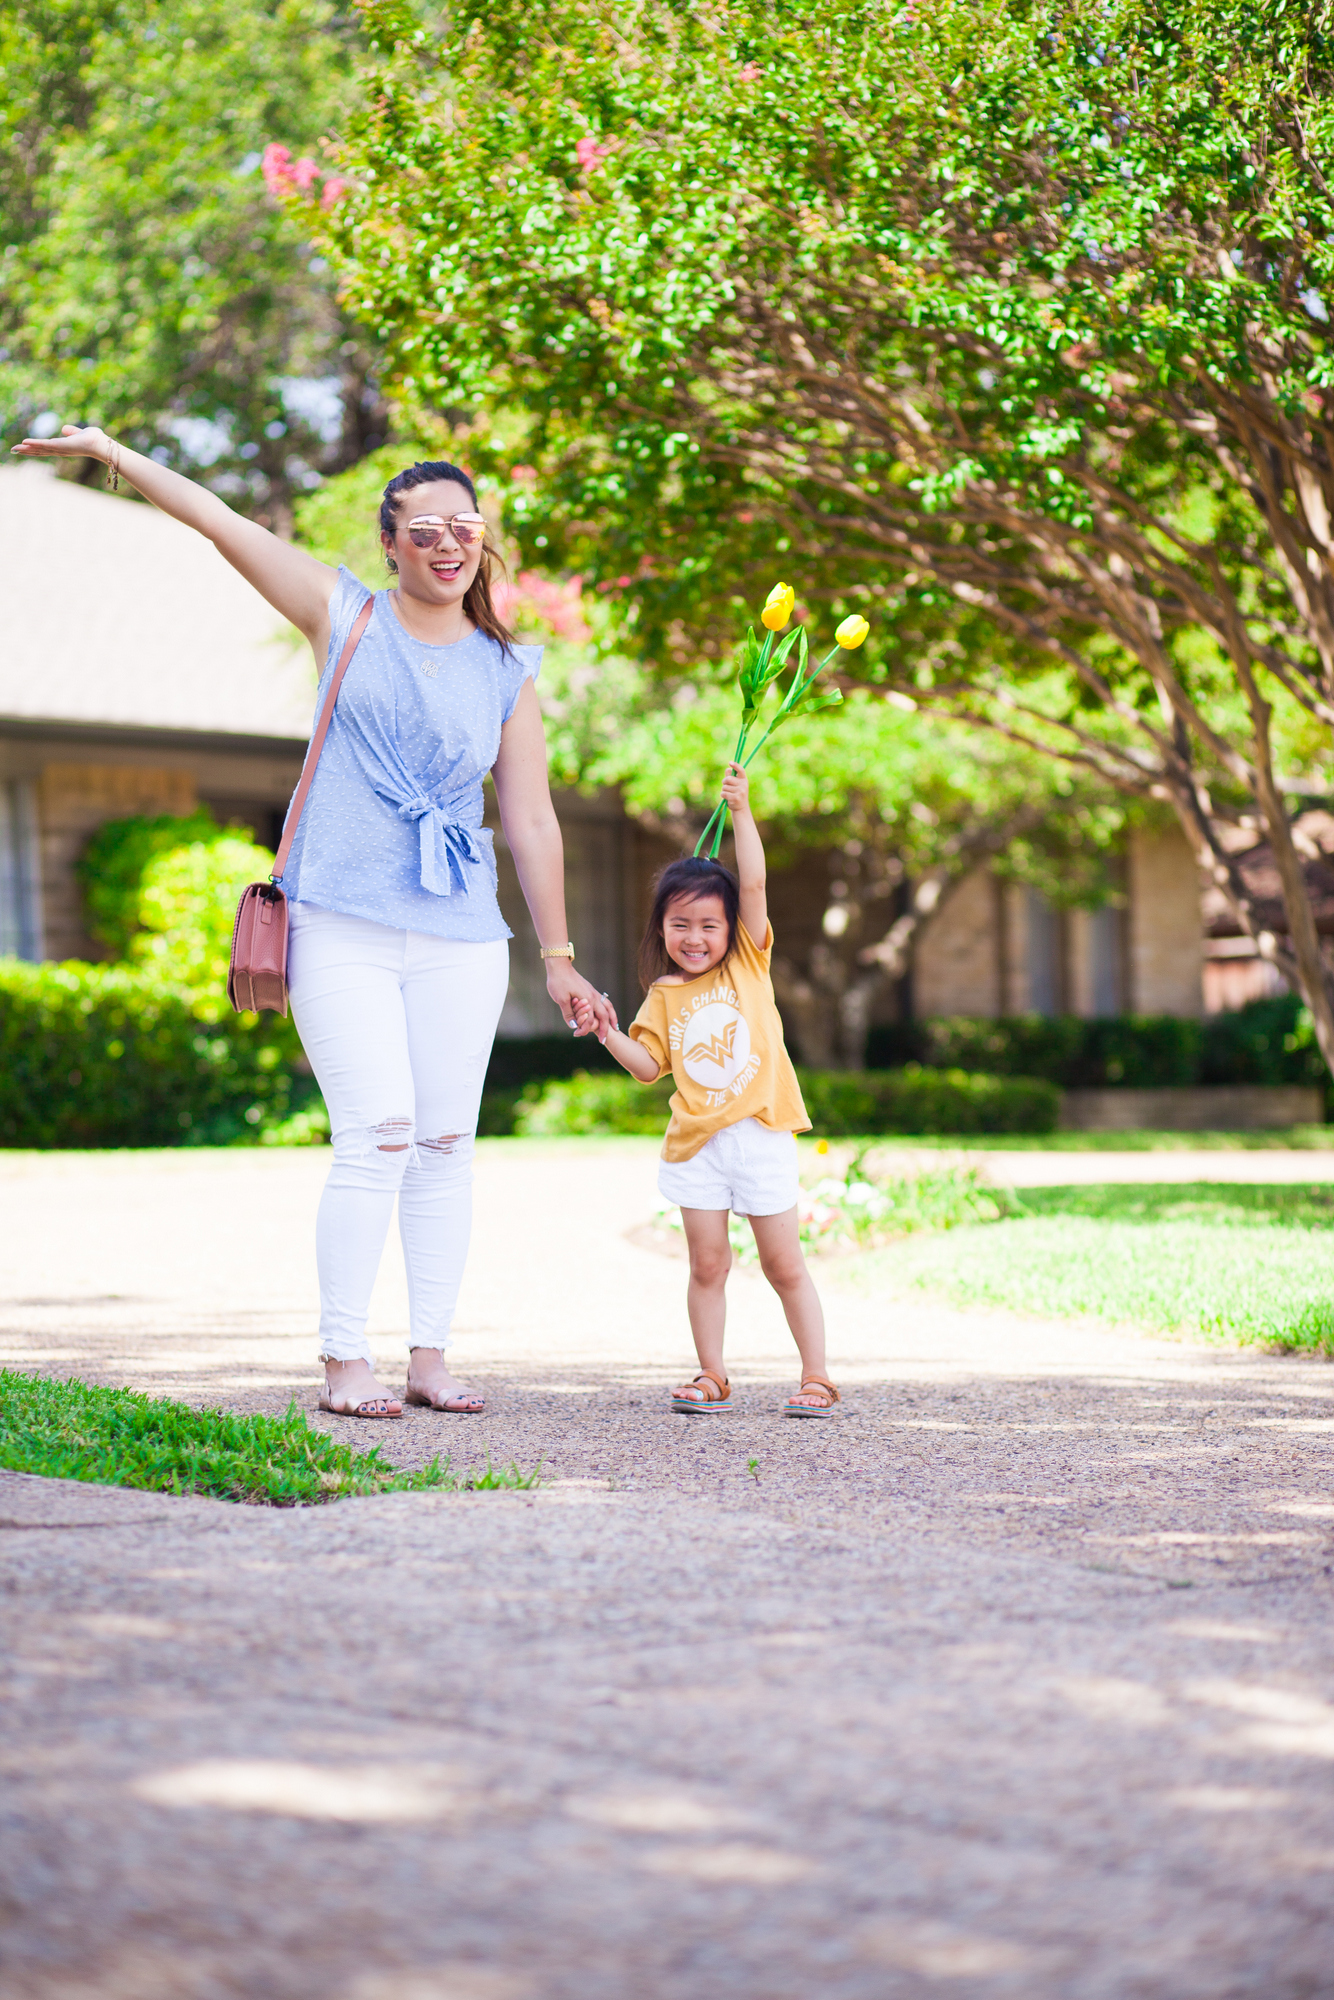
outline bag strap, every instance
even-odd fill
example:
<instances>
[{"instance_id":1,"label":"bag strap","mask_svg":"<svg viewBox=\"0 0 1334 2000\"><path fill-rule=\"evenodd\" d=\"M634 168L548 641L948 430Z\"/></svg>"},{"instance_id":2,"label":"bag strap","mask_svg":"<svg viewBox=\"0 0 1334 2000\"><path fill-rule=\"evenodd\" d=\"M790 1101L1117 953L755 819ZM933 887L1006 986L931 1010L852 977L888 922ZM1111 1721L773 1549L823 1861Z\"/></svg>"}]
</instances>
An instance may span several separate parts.
<instances>
[{"instance_id":1,"label":"bag strap","mask_svg":"<svg viewBox=\"0 0 1334 2000\"><path fill-rule=\"evenodd\" d=\"M366 629L374 610L375 598L370 596L354 622L332 678L317 724L307 749L300 779L289 808L270 880L280 882L313 780L320 755L331 723L334 707L344 677L358 644Z\"/></svg>"}]
</instances>

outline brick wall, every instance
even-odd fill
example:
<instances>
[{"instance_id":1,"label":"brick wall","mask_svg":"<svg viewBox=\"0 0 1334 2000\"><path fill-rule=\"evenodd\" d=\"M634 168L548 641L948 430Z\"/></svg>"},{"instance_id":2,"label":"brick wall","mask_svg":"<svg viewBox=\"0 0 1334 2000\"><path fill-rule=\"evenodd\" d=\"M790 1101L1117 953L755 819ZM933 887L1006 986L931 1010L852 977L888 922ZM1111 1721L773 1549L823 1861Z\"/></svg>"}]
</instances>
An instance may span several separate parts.
<instances>
[{"instance_id":1,"label":"brick wall","mask_svg":"<svg viewBox=\"0 0 1334 2000\"><path fill-rule=\"evenodd\" d=\"M86 935L74 865L89 836L106 821L135 815L188 814L196 805L195 779L189 770L127 764L52 762L43 764L38 785L44 947L47 958L103 958L107 954Z\"/></svg>"},{"instance_id":2,"label":"brick wall","mask_svg":"<svg viewBox=\"0 0 1334 2000\"><path fill-rule=\"evenodd\" d=\"M1136 1013L1163 1013L1190 1018L1203 1013L1203 948L1199 870L1183 834L1174 827L1161 830L1138 830L1132 834L1127 855L1128 923L1128 1005Z\"/></svg>"},{"instance_id":3,"label":"brick wall","mask_svg":"<svg viewBox=\"0 0 1334 2000\"><path fill-rule=\"evenodd\" d=\"M993 1018L1002 1011L1002 966L1001 904L999 886L989 872L980 869L967 876L927 927L916 952L912 977L912 1000L914 1016L965 1015Z\"/></svg>"}]
</instances>

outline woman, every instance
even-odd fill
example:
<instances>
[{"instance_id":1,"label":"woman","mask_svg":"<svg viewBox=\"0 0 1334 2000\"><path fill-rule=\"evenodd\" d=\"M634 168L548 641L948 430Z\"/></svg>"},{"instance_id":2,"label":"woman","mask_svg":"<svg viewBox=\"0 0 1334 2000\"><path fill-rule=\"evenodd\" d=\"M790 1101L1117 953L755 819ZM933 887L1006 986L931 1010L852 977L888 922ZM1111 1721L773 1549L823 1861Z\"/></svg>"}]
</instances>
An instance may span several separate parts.
<instances>
[{"instance_id":1,"label":"woman","mask_svg":"<svg viewBox=\"0 0 1334 2000\"><path fill-rule=\"evenodd\" d=\"M365 1418L401 1417L403 1404L375 1378L365 1332L370 1296L396 1197L410 1291L408 1402L463 1414L484 1408L447 1369L444 1356L469 1239L474 1128L485 1072L508 981L508 929L498 907L492 837L483 827L483 777L492 770L503 828L543 952L549 993L577 1035L616 1025L611 1004L575 971L566 927L561 836L549 793L543 724L534 684L541 648L517 648L493 607L486 532L471 479L455 466L433 462L411 466L388 484L380 512L381 541L397 586L380 592L345 678L282 883L291 903L289 983L293 1017L330 1111L334 1158L316 1221L325 1410ZM346 568L336 570L242 517L197 484L108 438L100 429L65 427L60 438L24 440L17 455L95 457L166 513L201 533L310 643L323 668L319 698L369 592Z\"/></svg>"}]
</instances>

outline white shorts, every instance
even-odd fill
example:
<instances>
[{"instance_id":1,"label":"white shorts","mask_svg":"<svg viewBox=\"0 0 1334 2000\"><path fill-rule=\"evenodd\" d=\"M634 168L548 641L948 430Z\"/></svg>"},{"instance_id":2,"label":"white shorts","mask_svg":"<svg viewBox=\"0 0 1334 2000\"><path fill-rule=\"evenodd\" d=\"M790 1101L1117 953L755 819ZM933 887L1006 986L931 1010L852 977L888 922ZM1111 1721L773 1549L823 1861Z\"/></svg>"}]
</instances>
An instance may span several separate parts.
<instances>
[{"instance_id":1,"label":"white shorts","mask_svg":"<svg viewBox=\"0 0 1334 2000\"><path fill-rule=\"evenodd\" d=\"M799 1189L797 1141L793 1132L773 1130L750 1117L717 1131L691 1159L681 1162L660 1162L657 1187L665 1199L679 1206L705 1210L731 1210L740 1216L768 1216L784 1212L797 1204Z\"/></svg>"}]
</instances>

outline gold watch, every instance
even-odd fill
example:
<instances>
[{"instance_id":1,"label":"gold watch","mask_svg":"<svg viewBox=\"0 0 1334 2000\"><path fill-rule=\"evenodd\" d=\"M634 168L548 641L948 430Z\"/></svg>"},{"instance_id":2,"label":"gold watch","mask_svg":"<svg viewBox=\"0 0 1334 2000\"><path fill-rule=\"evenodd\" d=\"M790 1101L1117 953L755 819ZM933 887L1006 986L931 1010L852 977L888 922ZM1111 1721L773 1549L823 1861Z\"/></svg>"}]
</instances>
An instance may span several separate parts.
<instances>
[{"instance_id":1,"label":"gold watch","mask_svg":"<svg viewBox=\"0 0 1334 2000\"><path fill-rule=\"evenodd\" d=\"M540 955L543 960L554 958L561 958L573 961L575 957L575 949L572 942L560 946L552 947L540 947Z\"/></svg>"}]
</instances>

